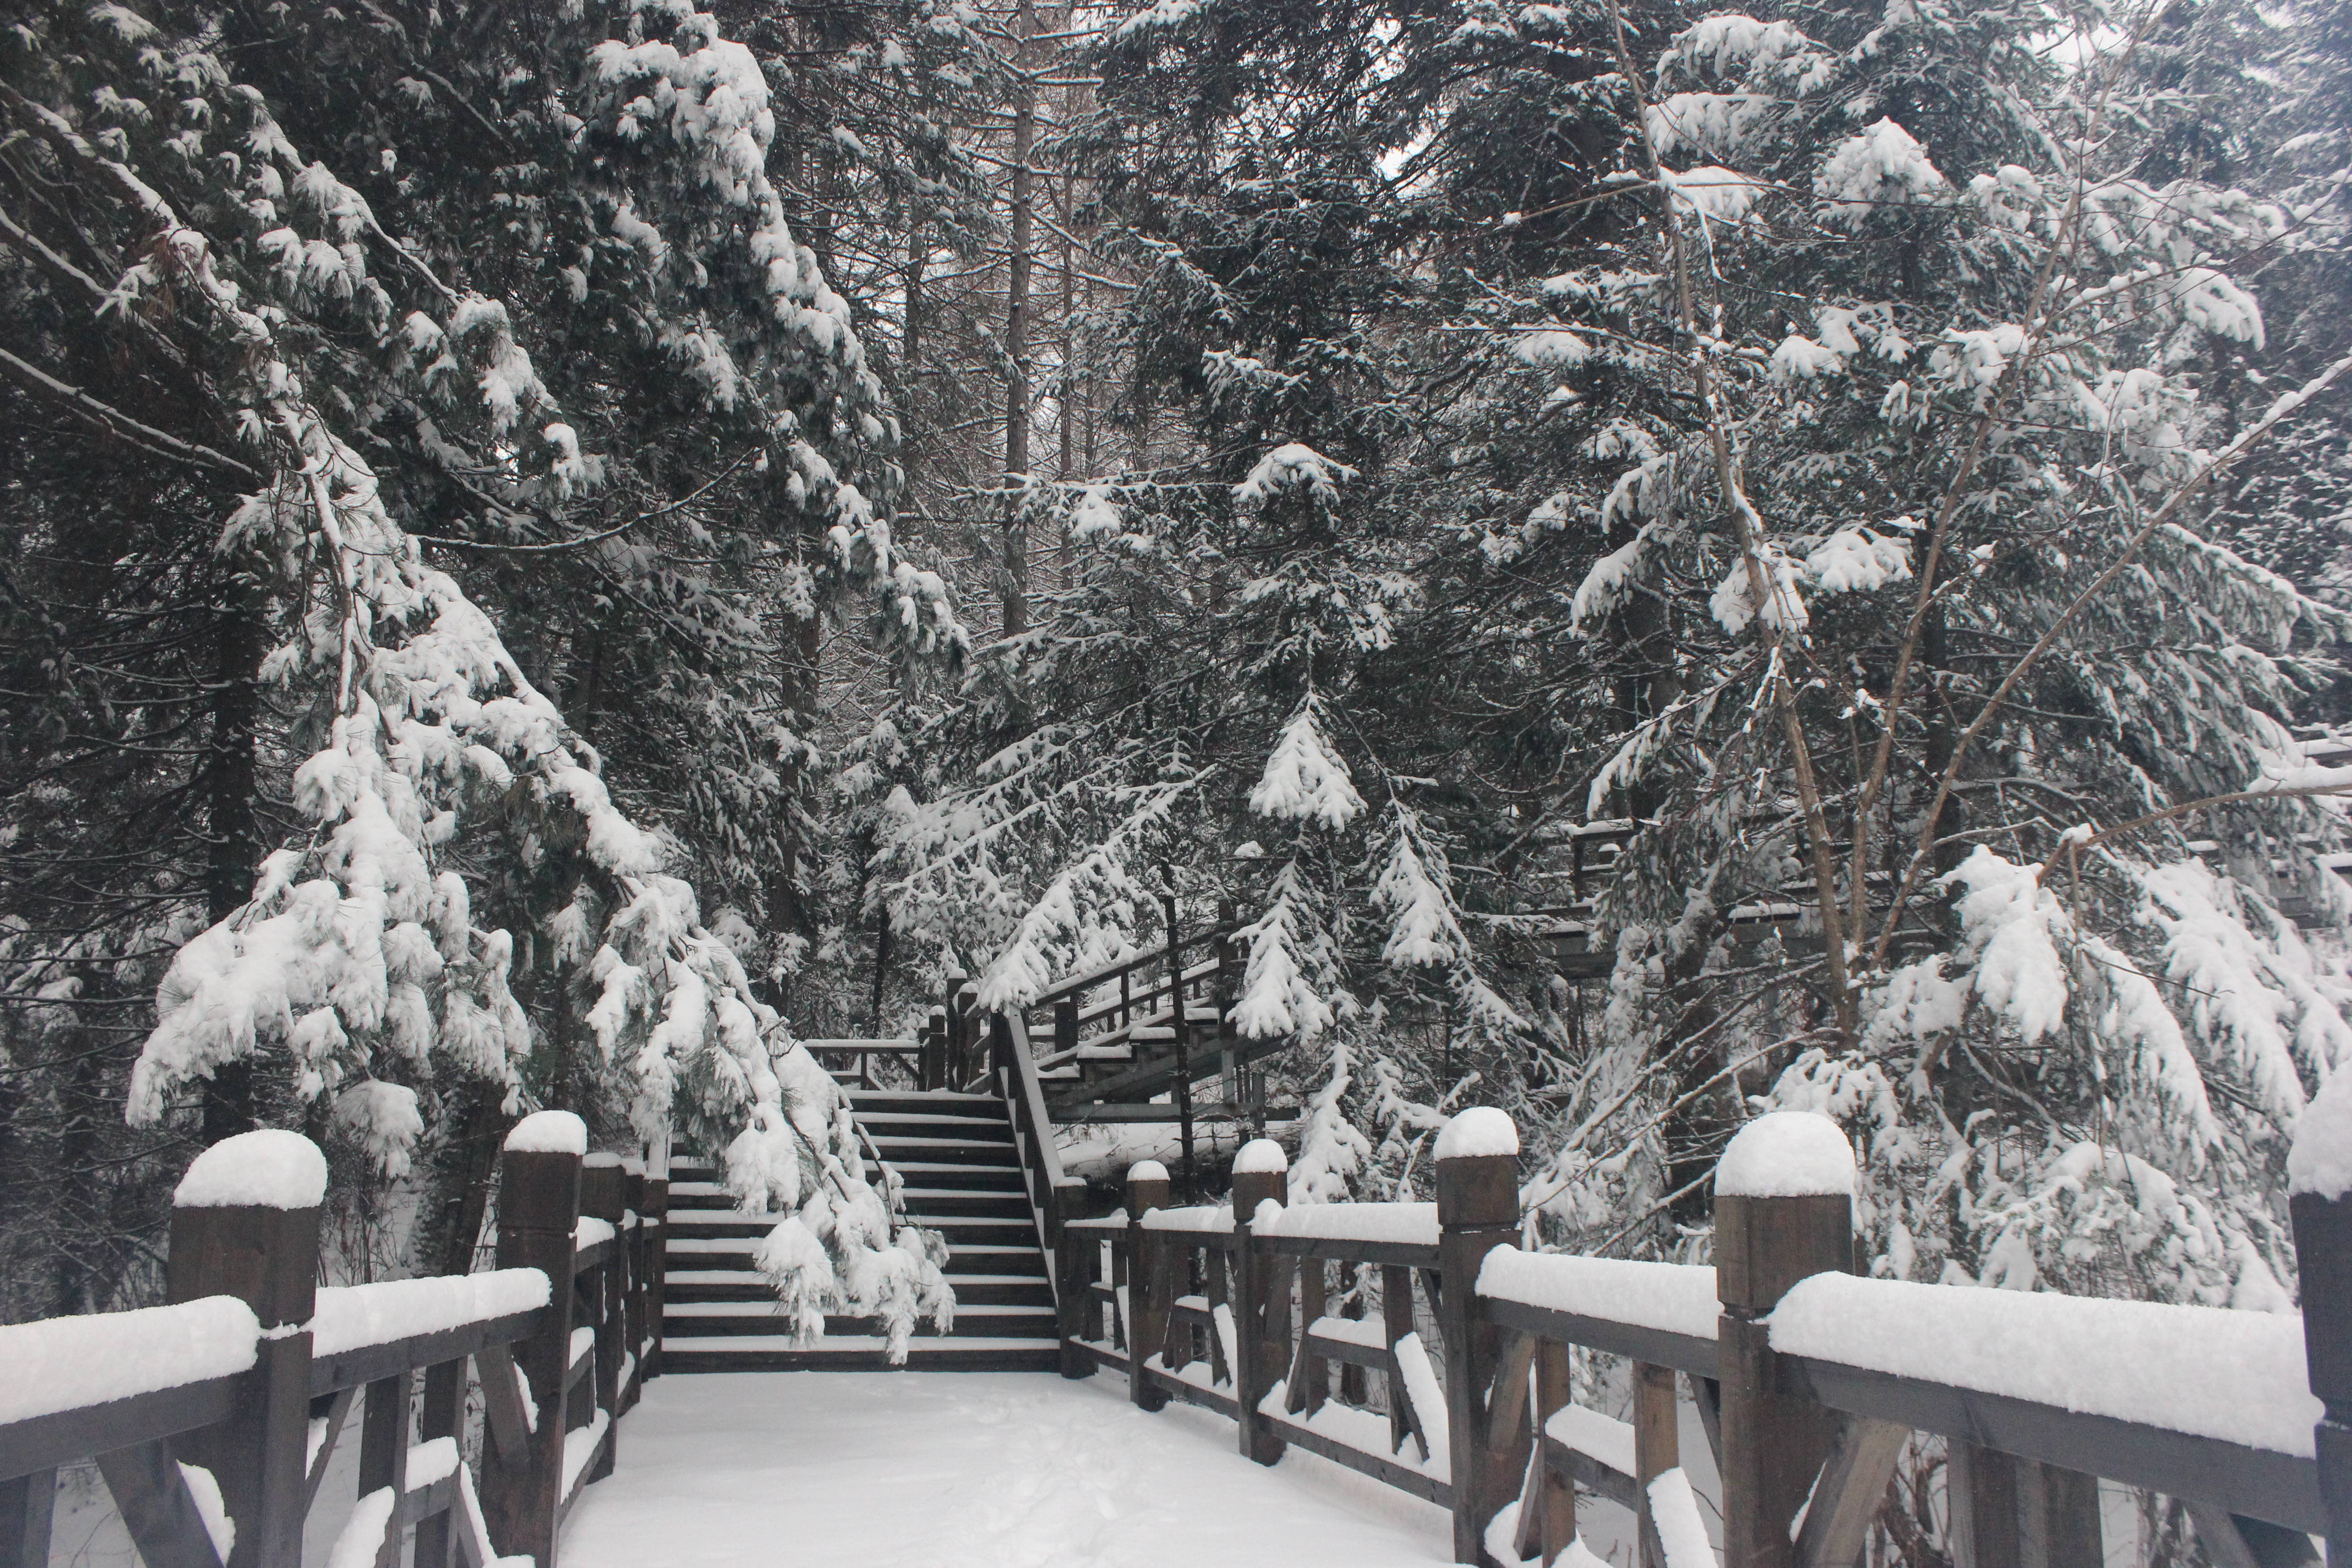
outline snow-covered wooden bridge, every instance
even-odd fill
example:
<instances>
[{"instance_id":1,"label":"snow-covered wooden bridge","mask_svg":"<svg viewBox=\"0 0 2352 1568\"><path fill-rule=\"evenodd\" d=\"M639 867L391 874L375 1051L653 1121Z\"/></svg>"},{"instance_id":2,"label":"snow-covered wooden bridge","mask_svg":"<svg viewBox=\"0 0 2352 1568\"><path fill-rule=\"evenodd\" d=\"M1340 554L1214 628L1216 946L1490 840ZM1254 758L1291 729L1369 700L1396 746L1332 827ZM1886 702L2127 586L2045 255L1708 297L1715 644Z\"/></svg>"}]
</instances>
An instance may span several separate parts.
<instances>
[{"instance_id":1,"label":"snow-covered wooden bridge","mask_svg":"<svg viewBox=\"0 0 2352 1568\"><path fill-rule=\"evenodd\" d=\"M1017 1564L1553 1563L1601 1554L1663 1568L1822 1568L1856 1563L1904 1452L1923 1436L1948 1454L1945 1530L1959 1568L2060 1568L2105 1561L2102 1480L2185 1500L2210 1556L2228 1568L2352 1558L2352 1131L2307 1115L2294 1211L2305 1310L2291 1315L1971 1289L1855 1277L1853 1155L1837 1124L1806 1112L1762 1116L1734 1138L1716 1173L1714 1266L1647 1263L1524 1251L1516 1129L1489 1108L1457 1115L1435 1145L1435 1203L1289 1205L1282 1150L1264 1139L1241 1148L1222 1201L1180 1203L1166 1169L1139 1163L1116 1211L1090 1215L1054 1156L1055 1110L1150 1090L1190 1101L1195 1043L1228 1084L1218 957L1187 966L1178 952L1153 998L1130 970L1084 980L1123 988L1123 1007L1049 996L1053 1046L1034 1050L1026 1017L981 1015L961 990L923 1042L838 1042L863 1083L885 1050L912 1055L917 1089L853 1096L867 1148L955 1250L960 1332L919 1344L905 1372L846 1320L813 1350L782 1341L746 1258L759 1219L730 1214L704 1173L588 1155L578 1118L542 1111L518 1125L502 1156L496 1271L335 1289L316 1285L324 1159L296 1133L245 1133L203 1153L178 1191L165 1308L0 1328L0 1568L48 1563L60 1467L92 1458L147 1568L610 1568L746 1562Z\"/></svg>"}]
</instances>

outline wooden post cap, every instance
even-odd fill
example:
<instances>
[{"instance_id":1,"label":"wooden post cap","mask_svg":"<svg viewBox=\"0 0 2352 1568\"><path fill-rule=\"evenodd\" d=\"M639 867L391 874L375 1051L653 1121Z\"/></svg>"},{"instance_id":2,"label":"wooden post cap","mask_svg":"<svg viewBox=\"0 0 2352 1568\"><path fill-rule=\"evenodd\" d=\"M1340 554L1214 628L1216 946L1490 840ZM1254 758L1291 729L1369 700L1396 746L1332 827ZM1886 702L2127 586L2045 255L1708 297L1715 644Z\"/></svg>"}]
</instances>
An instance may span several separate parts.
<instances>
[{"instance_id":1,"label":"wooden post cap","mask_svg":"<svg viewBox=\"0 0 2352 1568\"><path fill-rule=\"evenodd\" d=\"M1149 1209L1169 1207L1171 1194L1171 1178L1164 1165L1158 1162L1147 1160L1131 1166L1127 1173L1128 1211L1130 1217L1139 1220Z\"/></svg>"},{"instance_id":2,"label":"wooden post cap","mask_svg":"<svg viewBox=\"0 0 2352 1568\"><path fill-rule=\"evenodd\" d=\"M1256 1139L1245 1143L1238 1152L1233 1167L1232 1199L1236 1224L1247 1225L1262 1202L1272 1201L1279 1205L1286 1201L1287 1183L1287 1159L1280 1146L1270 1139Z\"/></svg>"},{"instance_id":3,"label":"wooden post cap","mask_svg":"<svg viewBox=\"0 0 2352 1568\"><path fill-rule=\"evenodd\" d=\"M1440 1132L1435 1148L1437 1201L1440 1225L1450 1229L1515 1225L1519 1217L1517 1165L1519 1143L1516 1127L1507 1114L1494 1107L1471 1107L1456 1114Z\"/></svg>"}]
</instances>

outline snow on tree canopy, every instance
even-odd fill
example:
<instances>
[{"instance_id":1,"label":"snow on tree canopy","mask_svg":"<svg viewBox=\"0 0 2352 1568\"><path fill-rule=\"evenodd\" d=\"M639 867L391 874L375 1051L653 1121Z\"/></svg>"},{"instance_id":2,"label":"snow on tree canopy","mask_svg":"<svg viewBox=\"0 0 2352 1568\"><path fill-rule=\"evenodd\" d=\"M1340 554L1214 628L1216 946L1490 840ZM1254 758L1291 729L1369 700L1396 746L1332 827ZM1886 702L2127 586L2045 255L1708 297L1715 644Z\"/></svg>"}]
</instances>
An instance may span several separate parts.
<instances>
[{"instance_id":1,"label":"snow on tree canopy","mask_svg":"<svg viewBox=\"0 0 2352 1568\"><path fill-rule=\"evenodd\" d=\"M1438 1134L1433 1157L1438 1160L1477 1157L1515 1157L1520 1151L1517 1129L1508 1114L1496 1107L1475 1106L1456 1113Z\"/></svg>"},{"instance_id":2,"label":"snow on tree canopy","mask_svg":"<svg viewBox=\"0 0 2352 1568\"><path fill-rule=\"evenodd\" d=\"M2291 1193L2337 1201L2352 1189L2352 1066L2341 1065L2330 1072L2298 1120L2287 1163Z\"/></svg>"},{"instance_id":3,"label":"snow on tree canopy","mask_svg":"<svg viewBox=\"0 0 2352 1568\"><path fill-rule=\"evenodd\" d=\"M1318 704L1311 693L1282 729L1259 781L1249 795L1249 806L1256 815L1318 823L1328 828L1343 827L1364 809L1364 802L1352 784L1347 765L1322 732Z\"/></svg>"},{"instance_id":4,"label":"snow on tree canopy","mask_svg":"<svg viewBox=\"0 0 2352 1568\"><path fill-rule=\"evenodd\" d=\"M176 1305L120 1312L60 1317L0 1328L0 1364L8 1370L0 1382L0 1426L245 1372L254 1364L260 1330L254 1312L242 1300L216 1295Z\"/></svg>"},{"instance_id":5,"label":"snow on tree canopy","mask_svg":"<svg viewBox=\"0 0 2352 1568\"><path fill-rule=\"evenodd\" d=\"M319 1207L324 1197L328 1175L325 1158L315 1143L300 1134L280 1130L261 1130L235 1135L204 1151L193 1162L173 1193L174 1206L187 1208L252 1206L293 1210Z\"/></svg>"},{"instance_id":6,"label":"snow on tree canopy","mask_svg":"<svg viewBox=\"0 0 2352 1568\"><path fill-rule=\"evenodd\" d=\"M1854 1194L1858 1176L1853 1148L1843 1131L1830 1118L1811 1111L1775 1110L1749 1121L1727 1144L1714 1173L1717 1194L1761 1197Z\"/></svg>"},{"instance_id":7,"label":"snow on tree canopy","mask_svg":"<svg viewBox=\"0 0 2352 1568\"><path fill-rule=\"evenodd\" d=\"M585 1154L587 1142L586 1124L579 1115L567 1110L552 1110L537 1111L520 1120L508 1134L503 1145L508 1152Z\"/></svg>"},{"instance_id":8,"label":"snow on tree canopy","mask_svg":"<svg viewBox=\"0 0 2352 1568\"><path fill-rule=\"evenodd\" d=\"M1288 1160L1280 1145L1272 1140L1261 1138L1250 1141L1237 1152L1232 1169L1234 1174L1275 1173L1287 1172Z\"/></svg>"}]
</instances>

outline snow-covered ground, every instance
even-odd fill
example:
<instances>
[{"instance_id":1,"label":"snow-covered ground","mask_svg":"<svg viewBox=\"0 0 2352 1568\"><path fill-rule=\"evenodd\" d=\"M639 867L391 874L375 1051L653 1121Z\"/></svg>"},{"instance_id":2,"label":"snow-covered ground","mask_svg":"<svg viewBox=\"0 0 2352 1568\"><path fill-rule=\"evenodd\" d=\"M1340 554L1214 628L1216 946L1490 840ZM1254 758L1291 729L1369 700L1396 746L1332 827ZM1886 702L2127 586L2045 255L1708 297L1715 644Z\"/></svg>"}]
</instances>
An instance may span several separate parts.
<instances>
[{"instance_id":1,"label":"snow-covered ground","mask_svg":"<svg viewBox=\"0 0 2352 1568\"><path fill-rule=\"evenodd\" d=\"M1199 1568L1202 1563L1297 1568L1418 1568L1451 1561L1449 1521L1444 1511L1297 1449L1270 1469L1240 1458L1231 1421L1178 1405L1148 1415L1127 1403L1124 1385L1102 1375L1078 1383L1034 1373L810 1373L678 1375L656 1380L622 1426L617 1471L590 1489L565 1528L563 1568Z\"/></svg>"}]
</instances>

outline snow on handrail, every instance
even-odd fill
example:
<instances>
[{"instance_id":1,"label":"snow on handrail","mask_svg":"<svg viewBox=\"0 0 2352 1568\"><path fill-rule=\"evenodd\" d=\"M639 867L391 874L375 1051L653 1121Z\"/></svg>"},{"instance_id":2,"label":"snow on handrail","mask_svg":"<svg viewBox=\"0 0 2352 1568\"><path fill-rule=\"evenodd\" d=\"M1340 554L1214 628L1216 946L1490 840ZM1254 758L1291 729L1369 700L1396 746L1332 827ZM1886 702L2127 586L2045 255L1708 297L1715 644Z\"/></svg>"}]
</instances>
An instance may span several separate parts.
<instances>
[{"instance_id":1,"label":"snow on handrail","mask_svg":"<svg viewBox=\"0 0 2352 1568\"><path fill-rule=\"evenodd\" d=\"M546 1305L551 1296L547 1277L538 1268L525 1267L463 1276L446 1276L319 1289L311 1325L314 1357L327 1357L356 1349L427 1335L531 1310Z\"/></svg>"},{"instance_id":2,"label":"snow on handrail","mask_svg":"<svg viewBox=\"0 0 2352 1568\"><path fill-rule=\"evenodd\" d=\"M1524 1252L1510 1246L1488 1252L1478 1277L1477 1290L1481 1296L1610 1322L1622 1323L1712 1341L1717 1335L1720 1309L1714 1267Z\"/></svg>"},{"instance_id":3,"label":"snow on handrail","mask_svg":"<svg viewBox=\"0 0 2352 1568\"><path fill-rule=\"evenodd\" d=\"M1287 1206L1267 1223L1255 1227L1259 1236L1326 1240L1436 1246L1440 1237L1435 1203L1412 1203L1313 1204Z\"/></svg>"},{"instance_id":4,"label":"snow on handrail","mask_svg":"<svg viewBox=\"0 0 2352 1568\"><path fill-rule=\"evenodd\" d=\"M174 1305L115 1312L61 1317L0 1328L0 1363L9 1373L0 1383L0 1426L247 1372L255 1363L260 1327L251 1308L236 1298L217 1295Z\"/></svg>"},{"instance_id":5,"label":"snow on handrail","mask_svg":"<svg viewBox=\"0 0 2352 1568\"><path fill-rule=\"evenodd\" d=\"M1009 1009L1002 1014L1012 1035L1013 1070L1031 1137L1034 1140L1049 1192L1069 1184L1060 1164L1058 1147L1052 1133L1053 1124L1045 1101L1023 1015L1019 1009Z\"/></svg>"},{"instance_id":6,"label":"snow on handrail","mask_svg":"<svg viewBox=\"0 0 2352 1568\"><path fill-rule=\"evenodd\" d=\"M2302 1458L2311 1458L2322 1403L2310 1392L2300 1315L1895 1281L1822 1273L1792 1286L1770 1319L1770 1344L1776 1352L2022 1400Z\"/></svg>"},{"instance_id":7,"label":"snow on handrail","mask_svg":"<svg viewBox=\"0 0 2352 1568\"><path fill-rule=\"evenodd\" d=\"M1145 1229L1196 1233L1232 1233L1234 1226L1233 1211L1229 1205L1203 1205L1167 1209L1156 1208L1147 1211L1141 1222Z\"/></svg>"}]
</instances>

